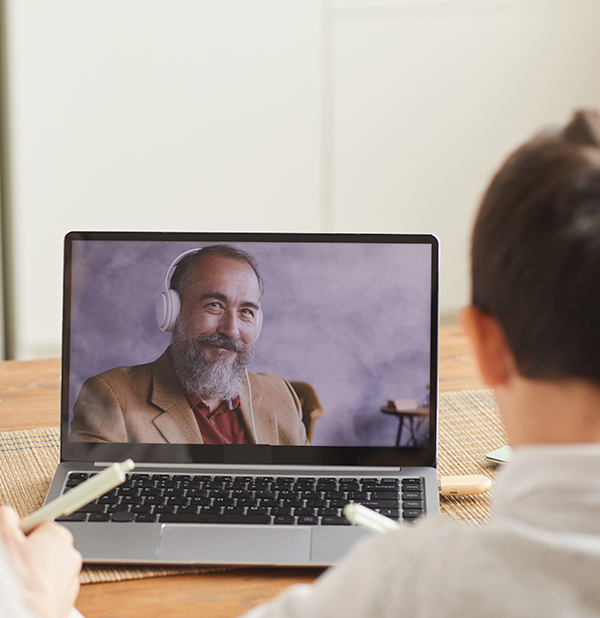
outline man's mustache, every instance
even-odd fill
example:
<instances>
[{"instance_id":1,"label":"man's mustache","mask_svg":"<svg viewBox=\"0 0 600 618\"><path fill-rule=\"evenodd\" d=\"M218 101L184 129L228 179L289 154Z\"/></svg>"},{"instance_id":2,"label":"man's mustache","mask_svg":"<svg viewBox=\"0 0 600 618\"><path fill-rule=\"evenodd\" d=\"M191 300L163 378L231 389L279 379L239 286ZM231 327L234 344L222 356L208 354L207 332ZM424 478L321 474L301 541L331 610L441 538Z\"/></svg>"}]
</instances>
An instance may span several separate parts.
<instances>
[{"instance_id":1,"label":"man's mustache","mask_svg":"<svg viewBox=\"0 0 600 618\"><path fill-rule=\"evenodd\" d=\"M195 342L199 345L202 344L207 344L219 348L238 353L250 351L252 345L247 345L239 339L234 339L222 333L215 333L213 334L208 334L200 335Z\"/></svg>"}]
</instances>

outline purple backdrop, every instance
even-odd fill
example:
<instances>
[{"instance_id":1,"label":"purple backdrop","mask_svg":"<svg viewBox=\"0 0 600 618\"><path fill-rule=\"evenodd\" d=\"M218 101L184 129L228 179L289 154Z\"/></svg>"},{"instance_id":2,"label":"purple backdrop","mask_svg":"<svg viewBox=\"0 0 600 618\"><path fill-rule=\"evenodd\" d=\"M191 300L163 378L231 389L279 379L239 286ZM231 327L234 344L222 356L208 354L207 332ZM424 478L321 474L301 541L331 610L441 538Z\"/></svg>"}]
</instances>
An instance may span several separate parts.
<instances>
[{"instance_id":1,"label":"purple backdrop","mask_svg":"<svg viewBox=\"0 0 600 618\"><path fill-rule=\"evenodd\" d=\"M430 296L431 250L429 245L348 244L232 243L256 256L266 289L262 301L264 322L251 369L309 383L315 388L326 414L316 422L313 445L368 445L393 446L399 421L379 412L388 399L425 399L429 380ZM141 364L155 360L169 344L171 335L158 330L154 310L170 262L185 250L213 243L74 241L73 246L70 397L71 409L84 379L116 366ZM424 423L419 434L425 439L426 427Z\"/></svg>"}]
</instances>

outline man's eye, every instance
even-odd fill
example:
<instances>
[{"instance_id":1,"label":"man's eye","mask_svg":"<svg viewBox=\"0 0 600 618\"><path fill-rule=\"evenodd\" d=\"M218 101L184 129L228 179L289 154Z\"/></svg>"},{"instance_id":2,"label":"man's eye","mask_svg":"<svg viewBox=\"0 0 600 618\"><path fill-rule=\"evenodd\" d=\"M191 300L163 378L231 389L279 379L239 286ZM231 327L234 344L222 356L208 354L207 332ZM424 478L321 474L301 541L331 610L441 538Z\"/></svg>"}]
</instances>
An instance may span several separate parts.
<instances>
[{"instance_id":1,"label":"man's eye","mask_svg":"<svg viewBox=\"0 0 600 618\"><path fill-rule=\"evenodd\" d=\"M254 317L255 313L254 310L246 308L241 310L241 313L248 317Z\"/></svg>"},{"instance_id":2,"label":"man's eye","mask_svg":"<svg viewBox=\"0 0 600 618\"><path fill-rule=\"evenodd\" d=\"M208 303L208 304L204 306L209 309L222 309L222 304L216 301L214 302Z\"/></svg>"}]
</instances>

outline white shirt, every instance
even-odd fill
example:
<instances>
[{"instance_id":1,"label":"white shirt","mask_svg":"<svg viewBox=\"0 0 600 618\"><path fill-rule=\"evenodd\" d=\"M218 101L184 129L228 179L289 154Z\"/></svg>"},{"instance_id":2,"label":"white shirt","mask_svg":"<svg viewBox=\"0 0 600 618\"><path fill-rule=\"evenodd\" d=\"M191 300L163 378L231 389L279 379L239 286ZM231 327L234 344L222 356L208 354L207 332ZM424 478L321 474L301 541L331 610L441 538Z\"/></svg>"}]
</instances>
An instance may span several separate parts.
<instances>
[{"instance_id":1,"label":"white shirt","mask_svg":"<svg viewBox=\"0 0 600 618\"><path fill-rule=\"evenodd\" d=\"M359 543L339 565L330 569L313 584L293 586L271 602L246 613L244 618L449 618L600 617L600 444L589 445L534 446L517 448L513 461L502 469L494 491L491 522L484 528L460 524L438 517L428 518L414 525L405 525L396 531L370 537Z\"/></svg>"}]
</instances>

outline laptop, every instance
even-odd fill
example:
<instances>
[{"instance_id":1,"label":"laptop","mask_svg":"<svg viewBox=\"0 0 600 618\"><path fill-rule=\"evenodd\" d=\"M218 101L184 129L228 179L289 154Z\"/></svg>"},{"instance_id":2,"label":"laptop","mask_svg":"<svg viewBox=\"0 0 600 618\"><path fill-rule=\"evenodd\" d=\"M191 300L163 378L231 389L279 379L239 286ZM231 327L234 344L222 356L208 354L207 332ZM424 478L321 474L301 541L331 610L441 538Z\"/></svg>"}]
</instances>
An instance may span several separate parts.
<instances>
[{"instance_id":1,"label":"laptop","mask_svg":"<svg viewBox=\"0 0 600 618\"><path fill-rule=\"evenodd\" d=\"M87 563L299 565L326 566L336 563L366 531L348 523L341 509L349 502L358 502L408 525L439 512L437 475L438 241L433 235L99 232L70 232L65 239L60 461L47 497L49 501L115 462L131 458L137 463L124 484L60 521L74 534L75 545Z\"/></svg>"}]
</instances>

